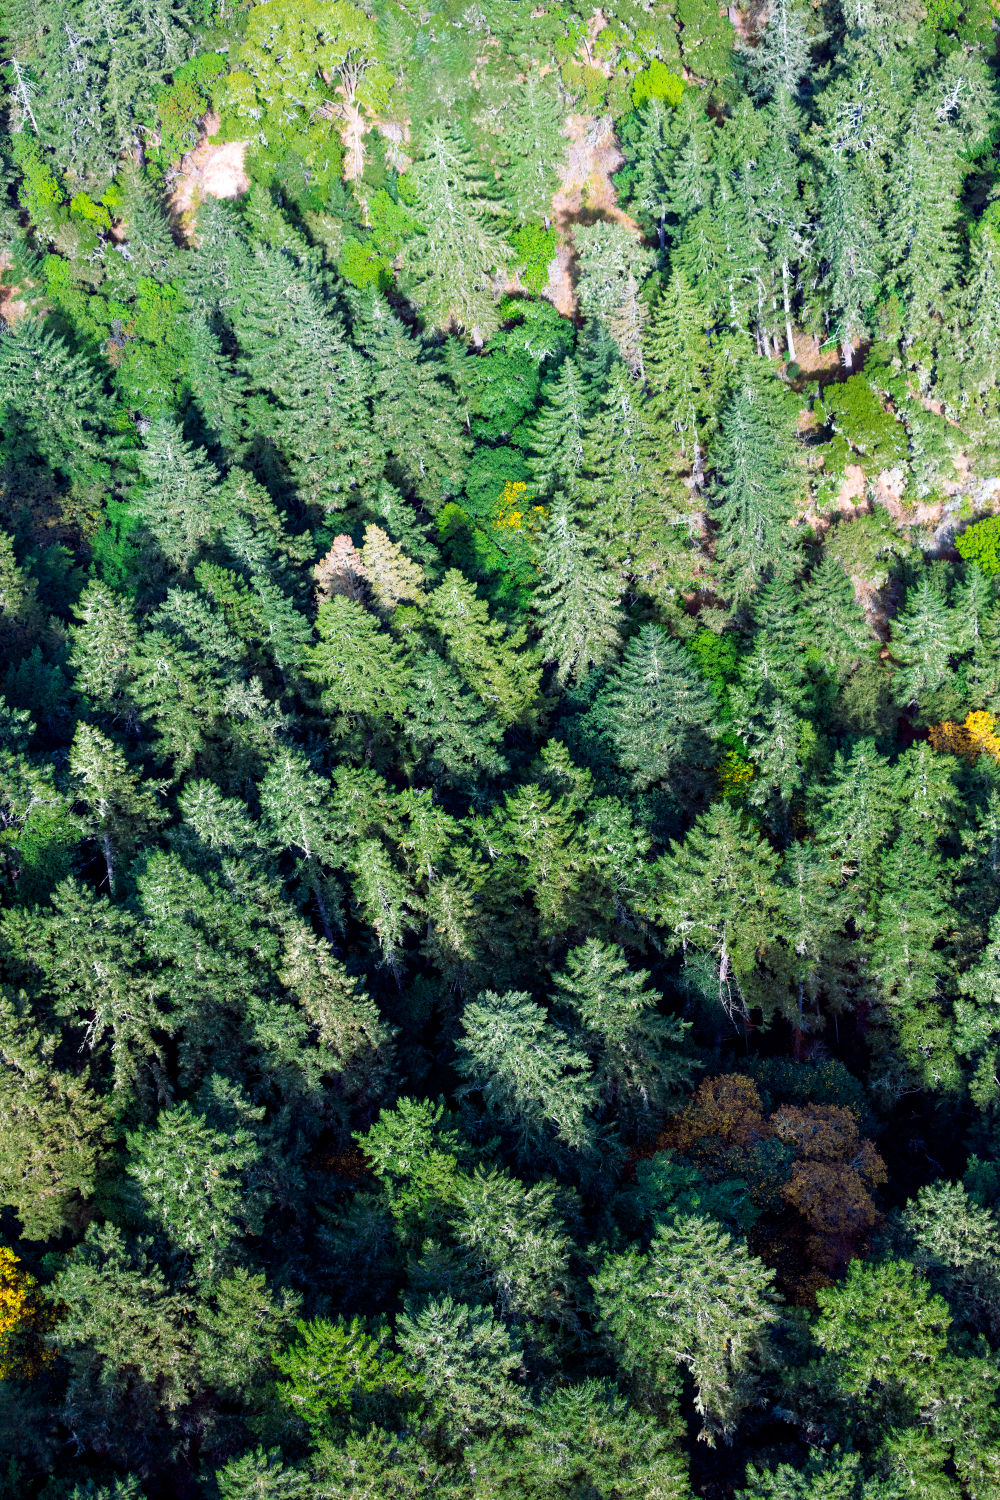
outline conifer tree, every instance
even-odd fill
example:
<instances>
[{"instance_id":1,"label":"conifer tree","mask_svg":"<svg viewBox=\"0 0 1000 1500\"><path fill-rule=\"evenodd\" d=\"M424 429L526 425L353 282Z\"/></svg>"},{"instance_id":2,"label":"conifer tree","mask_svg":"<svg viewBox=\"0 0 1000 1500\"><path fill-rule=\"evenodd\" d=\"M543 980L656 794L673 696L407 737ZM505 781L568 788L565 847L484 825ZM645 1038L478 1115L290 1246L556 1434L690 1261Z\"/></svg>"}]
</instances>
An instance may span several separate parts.
<instances>
[{"instance_id":1,"label":"conifer tree","mask_svg":"<svg viewBox=\"0 0 1000 1500\"><path fill-rule=\"evenodd\" d=\"M658 1226L648 1253L634 1249L607 1258L592 1281L603 1331L644 1392L654 1399L661 1389L671 1390L674 1364L689 1368L696 1387L695 1405L703 1420L708 1441L732 1431L742 1411L754 1398L755 1365L767 1348L770 1331L779 1318L772 1286L774 1274L709 1218L681 1216L668 1225Z\"/></svg>"},{"instance_id":2,"label":"conifer tree","mask_svg":"<svg viewBox=\"0 0 1000 1500\"><path fill-rule=\"evenodd\" d=\"M79 354L75 353L41 321L27 316L0 340L0 421L8 454L18 462L43 461L59 474L84 479L107 478L109 467L120 451L120 439L114 435L114 412L94 368Z\"/></svg>"},{"instance_id":3,"label":"conifer tree","mask_svg":"<svg viewBox=\"0 0 1000 1500\"><path fill-rule=\"evenodd\" d=\"M589 1061L546 1016L527 994L485 992L467 1005L461 1019L464 1035L458 1044L457 1070L463 1078L462 1095L479 1094L489 1115L511 1133L520 1152L526 1155L544 1148L552 1136L572 1151L586 1150L593 1134L589 1114L596 1100Z\"/></svg>"},{"instance_id":4,"label":"conifer tree","mask_svg":"<svg viewBox=\"0 0 1000 1500\"><path fill-rule=\"evenodd\" d=\"M482 342L496 328L495 291L498 276L514 255L499 229L500 209L490 194L459 128L437 119L428 126L412 176L415 195L414 211L418 232L408 240L404 252L404 283L412 288L428 322L440 325L452 320L476 342Z\"/></svg>"},{"instance_id":5,"label":"conifer tree","mask_svg":"<svg viewBox=\"0 0 1000 1500\"><path fill-rule=\"evenodd\" d=\"M438 778L470 789L483 779L502 775L508 766L502 751L502 725L486 711L484 705L454 668L434 652L427 651L414 659L410 683L410 696L404 731L419 750L432 780Z\"/></svg>"},{"instance_id":6,"label":"conifer tree","mask_svg":"<svg viewBox=\"0 0 1000 1500\"><path fill-rule=\"evenodd\" d=\"M775 878L779 857L752 829L746 827L740 813L726 802L717 802L698 819L684 840L658 862L655 901L658 916L671 934L674 946L683 949L687 966L701 965L705 997L714 999L731 1018L747 1019L751 1005L762 1002L768 1011L774 999L766 999L758 978L757 965L780 934L780 897Z\"/></svg>"},{"instance_id":7,"label":"conifer tree","mask_svg":"<svg viewBox=\"0 0 1000 1500\"><path fill-rule=\"evenodd\" d=\"M867 622L863 609L856 601L853 586L839 561L825 550L820 562L810 577L804 592L804 623L807 633L806 638L834 668L838 676L846 675L853 663L873 656L877 648L877 638Z\"/></svg>"},{"instance_id":8,"label":"conifer tree","mask_svg":"<svg viewBox=\"0 0 1000 1500\"><path fill-rule=\"evenodd\" d=\"M559 1218L556 1188L546 1181L528 1187L503 1170L477 1168L471 1176L461 1176L456 1183L453 1234L485 1300L492 1301L503 1319L542 1319L557 1323L565 1317L561 1304L569 1294L571 1242Z\"/></svg>"},{"instance_id":9,"label":"conifer tree","mask_svg":"<svg viewBox=\"0 0 1000 1500\"><path fill-rule=\"evenodd\" d=\"M600 536L604 549L625 574L655 590L661 574L668 572L670 560L667 544L669 525L683 519L684 507L671 514L664 502L660 456L656 439L644 416L639 386L620 365L612 370L599 405L584 429L583 458L578 486L570 493L586 505L588 528L595 538Z\"/></svg>"},{"instance_id":10,"label":"conifer tree","mask_svg":"<svg viewBox=\"0 0 1000 1500\"><path fill-rule=\"evenodd\" d=\"M655 306L644 339L644 369L648 392L646 412L649 420L675 434L683 456L691 465L696 483L700 482L705 449L714 429L720 394L719 362L706 333L711 319L682 271L676 268Z\"/></svg>"},{"instance_id":11,"label":"conifer tree","mask_svg":"<svg viewBox=\"0 0 1000 1500\"><path fill-rule=\"evenodd\" d=\"M472 1306L445 1298L429 1300L421 1310L400 1315L397 1342L406 1368L413 1375L427 1403L427 1414L433 1438L443 1451L464 1449L474 1437L513 1432L524 1425L527 1415L523 1398L512 1380L521 1365L521 1352L503 1324L495 1320L486 1308Z\"/></svg>"},{"instance_id":12,"label":"conifer tree","mask_svg":"<svg viewBox=\"0 0 1000 1500\"><path fill-rule=\"evenodd\" d=\"M586 731L595 735L627 777L633 790L642 791L656 785L670 784L676 775L680 786L696 788L716 756L712 742L717 732L714 699L687 651L658 626L648 624L628 643L620 663L614 668L583 723Z\"/></svg>"},{"instance_id":13,"label":"conifer tree","mask_svg":"<svg viewBox=\"0 0 1000 1500\"><path fill-rule=\"evenodd\" d=\"M86 1077L58 1070L52 1060L59 1041L55 1035L45 1036L17 1014L9 998L0 995L0 1102L5 1120L0 1140L0 1197L18 1215L23 1235L30 1240L47 1240L60 1234L76 1219L92 1192L109 1142L110 1105L94 1093Z\"/></svg>"},{"instance_id":14,"label":"conifer tree","mask_svg":"<svg viewBox=\"0 0 1000 1500\"><path fill-rule=\"evenodd\" d=\"M475 587L456 569L449 569L429 598L427 616L444 639L448 656L471 687L503 726L525 718L535 705L539 689L540 671L533 652L526 648L526 629L522 625L510 633L499 621L491 617L488 605L479 598Z\"/></svg>"},{"instance_id":15,"label":"conifer tree","mask_svg":"<svg viewBox=\"0 0 1000 1500\"><path fill-rule=\"evenodd\" d=\"M555 379L542 387L543 402L531 430L531 464L534 480L540 494L549 495L556 491L574 492L574 479L583 465L584 451L583 436L588 407L587 392L577 364L572 357L566 357Z\"/></svg>"},{"instance_id":16,"label":"conifer tree","mask_svg":"<svg viewBox=\"0 0 1000 1500\"><path fill-rule=\"evenodd\" d=\"M538 544L543 561L544 578L533 599L540 632L540 648L544 659L555 663L557 679L562 683L583 678L593 668L606 664L620 650L620 584L602 569L594 543L588 538L570 502L562 495L554 497Z\"/></svg>"},{"instance_id":17,"label":"conifer tree","mask_svg":"<svg viewBox=\"0 0 1000 1500\"><path fill-rule=\"evenodd\" d=\"M536 68L530 68L520 88L510 90L506 79L503 86L509 91L508 106L503 115L500 147L504 160L501 178L504 196L518 222L527 223L548 218L551 213L557 168L566 151L563 108L551 75L544 79Z\"/></svg>"},{"instance_id":18,"label":"conifer tree","mask_svg":"<svg viewBox=\"0 0 1000 1500\"><path fill-rule=\"evenodd\" d=\"M115 868L120 858L134 848L143 833L164 819L157 798L158 784L141 778L129 765L121 748L98 729L84 722L79 722L70 752L70 769L81 810L82 825L87 834L99 842L104 858L109 892L115 890Z\"/></svg>"},{"instance_id":19,"label":"conifer tree","mask_svg":"<svg viewBox=\"0 0 1000 1500\"><path fill-rule=\"evenodd\" d=\"M791 575L795 544L789 526L801 488L794 420L788 412L781 386L747 375L722 415L721 431L712 457L716 471L715 496L712 518L717 531L716 550L722 585L736 602L748 599L768 578Z\"/></svg>"},{"instance_id":20,"label":"conifer tree","mask_svg":"<svg viewBox=\"0 0 1000 1500\"><path fill-rule=\"evenodd\" d=\"M207 1119L185 1103L161 1111L153 1127L126 1135L129 1156L126 1171L136 1185L142 1212L158 1230L165 1233L173 1243L193 1257L202 1274L211 1277L226 1263L231 1242L239 1231L260 1226L255 1217L255 1195L247 1190L247 1173L259 1160L261 1149L246 1130L238 1127L233 1133L213 1128Z\"/></svg>"},{"instance_id":21,"label":"conifer tree","mask_svg":"<svg viewBox=\"0 0 1000 1500\"><path fill-rule=\"evenodd\" d=\"M898 676L899 692L914 701L939 688L945 683L950 670L950 659L956 648L955 622L946 600L930 575L925 572L907 592L905 605L896 618L893 630L893 653L900 665Z\"/></svg>"},{"instance_id":22,"label":"conifer tree","mask_svg":"<svg viewBox=\"0 0 1000 1500\"><path fill-rule=\"evenodd\" d=\"M217 536L221 526L218 471L203 452L188 445L172 418L164 416L152 420L137 459L142 481L131 502L146 528L155 540L166 559L182 572L189 569L195 557Z\"/></svg>"},{"instance_id":23,"label":"conifer tree","mask_svg":"<svg viewBox=\"0 0 1000 1500\"><path fill-rule=\"evenodd\" d=\"M362 334L371 363L373 420L399 483L433 507L459 490L467 459L469 444L462 420L459 402L437 351L409 333L381 297L374 297L363 307L363 317L355 326L355 334Z\"/></svg>"},{"instance_id":24,"label":"conifer tree","mask_svg":"<svg viewBox=\"0 0 1000 1500\"><path fill-rule=\"evenodd\" d=\"M331 715L344 713L375 723L381 720L401 720L405 711L411 672L403 652L391 636L380 627L378 621L359 604L342 596L338 596L321 605L317 620L319 643L314 650L308 674L323 687L324 702Z\"/></svg>"},{"instance_id":25,"label":"conifer tree","mask_svg":"<svg viewBox=\"0 0 1000 1500\"><path fill-rule=\"evenodd\" d=\"M75 610L78 624L74 627L69 662L75 673L75 685L86 697L92 709L117 720L128 718L131 711L128 690L131 673L131 658L138 644L138 633L133 613L128 601L97 580L93 580L86 587Z\"/></svg>"},{"instance_id":26,"label":"conifer tree","mask_svg":"<svg viewBox=\"0 0 1000 1500\"><path fill-rule=\"evenodd\" d=\"M639 1112L663 1110L673 1094L690 1085L694 1067L685 1047L686 1024L657 1012L658 995L649 991L649 973L631 970L621 948L590 938L583 946L571 950L553 983L553 1001L581 1030L581 1040L595 1062L594 1083L606 1104Z\"/></svg>"}]
</instances>

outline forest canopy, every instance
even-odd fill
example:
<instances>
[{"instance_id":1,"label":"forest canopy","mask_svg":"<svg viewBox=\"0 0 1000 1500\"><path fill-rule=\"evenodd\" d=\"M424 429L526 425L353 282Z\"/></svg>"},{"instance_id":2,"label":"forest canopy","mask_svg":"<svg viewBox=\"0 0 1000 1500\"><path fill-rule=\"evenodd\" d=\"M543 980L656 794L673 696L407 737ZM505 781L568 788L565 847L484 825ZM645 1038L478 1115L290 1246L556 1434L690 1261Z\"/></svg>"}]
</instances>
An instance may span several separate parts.
<instances>
[{"instance_id":1,"label":"forest canopy","mask_svg":"<svg viewBox=\"0 0 1000 1500\"><path fill-rule=\"evenodd\" d=\"M0 1500L1000 1500L1000 17L989 0L608 0L598 9L560 0L5 0L0 72Z\"/></svg>"}]
</instances>

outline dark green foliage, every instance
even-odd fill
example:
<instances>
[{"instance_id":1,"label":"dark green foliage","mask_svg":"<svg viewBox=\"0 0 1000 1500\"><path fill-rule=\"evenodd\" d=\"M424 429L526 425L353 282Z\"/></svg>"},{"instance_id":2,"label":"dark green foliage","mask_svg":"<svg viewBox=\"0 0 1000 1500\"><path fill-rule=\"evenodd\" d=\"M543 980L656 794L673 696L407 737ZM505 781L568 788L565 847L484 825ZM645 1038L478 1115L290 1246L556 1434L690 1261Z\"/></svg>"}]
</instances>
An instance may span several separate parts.
<instances>
[{"instance_id":1,"label":"dark green foliage","mask_svg":"<svg viewBox=\"0 0 1000 1500\"><path fill-rule=\"evenodd\" d=\"M1000 236L996 21L988 0L775 1L722 16L714 0L479 1L8 0L0 21L0 1068L0 1500L994 1500L1000 1492L1000 1083L1000 526Z\"/></svg>"}]
</instances>

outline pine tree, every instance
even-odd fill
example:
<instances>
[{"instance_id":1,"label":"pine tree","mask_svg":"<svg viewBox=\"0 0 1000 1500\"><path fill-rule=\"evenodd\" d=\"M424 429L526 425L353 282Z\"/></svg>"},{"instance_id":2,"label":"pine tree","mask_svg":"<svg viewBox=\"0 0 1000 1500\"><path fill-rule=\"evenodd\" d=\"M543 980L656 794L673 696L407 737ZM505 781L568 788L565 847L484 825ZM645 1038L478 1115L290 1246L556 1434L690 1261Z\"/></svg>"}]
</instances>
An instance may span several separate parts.
<instances>
[{"instance_id":1,"label":"pine tree","mask_svg":"<svg viewBox=\"0 0 1000 1500\"><path fill-rule=\"evenodd\" d=\"M592 1281L603 1334L613 1346L620 1361L646 1391L671 1390L674 1364L689 1368L696 1387L695 1402L709 1442L732 1431L745 1407L754 1399L755 1367L767 1348L770 1331L779 1318L772 1286L774 1274L714 1222L700 1217L680 1217L657 1228L648 1253L634 1249L607 1258Z\"/></svg>"},{"instance_id":2,"label":"pine tree","mask_svg":"<svg viewBox=\"0 0 1000 1500\"><path fill-rule=\"evenodd\" d=\"M915 701L943 686L951 673L951 656L957 652L955 621L945 598L929 573L924 572L907 592L905 605L895 619L893 631L893 652L900 665L897 680L900 695Z\"/></svg>"},{"instance_id":3,"label":"pine tree","mask_svg":"<svg viewBox=\"0 0 1000 1500\"><path fill-rule=\"evenodd\" d=\"M135 848L142 834L163 820L164 814L157 801L158 783L145 781L131 769L121 748L98 729L84 722L79 722L70 751L69 765L81 810L82 826L87 834L99 842L104 857L109 891L115 890L115 868L120 858Z\"/></svg>"},{"instance_id":4,"label":"pine tree","mask_svg":"<svg viewBox=\"0 0 1000 1500\"><path fill-rule=\"evenodd\" d=\"M574 479L582 467L584 454L583 435L588 409L588 395L577 364L570 356L563 361L556 378L542 386L542 403L531 429L531 464L534 481L540 495L550 495L556 491L574 492Z\"/></svg>"},{"instance_id":5,"label":"pine tree","mask_svg":"<svg viewBox=\"0 0 1000 1500\"><path fill-rule=\"evenodd\" d=\"M142 1214L177 1247L191 1255L201 1275L212 1278L228 1260L231 1242L239 1234L260 1229L260 1206L255 1194L247 1191L248 1173L260 1159L260 1148L245 1128L229 1132L213 1128L207 1119L184 1103L161 1111L153 1127L125 1135L129 1156L125 1171L135 1184Z\"/></svg>"},{"instance_id":6,"label":"pine tree","mask_svg":"<svg viewBox=\"0 0 1000 1500\"><path fill-rule=\"evenodd\" d=\"M587 1150L593 1133L589 1115L596 1100L589 1061L546 1016L527 994L485 992L467 1005L462 1015L463 1038L459 1041L456 1068L463 1080L460 1095L479 1094L487 1113L512 1134L520 1154L527 1156L544 1148L553 1136L571 1151Z\"/></svg>"},{"instance_id":7,"label":"pine tree","mask_svg":"<svg viewBox=\"0 0 1000 1500\"><path fill-rule=\"evenodd\" d=\"M92 710L106 715L113 720L128 719L133 712L128 691L131 674L131 657L138 645L138 631L129 601L95 579L87 585L74 611L78 624L73 628L69 664L75 673L75 686L86 698Z\"/></svg>"},{"instance_id":8,"label":"pine tree","mask_svg":"<svg viewBox=\"0 0 1000 1500\"><path fill-rule=\"evenodd\" d=\"M411 172L416 202L412 209L419 230L404 246L403 283L412 289L428 323L444 324L452 320L479 344L496 328L495 293L497 278L514 255L497 227L500 213L457 126L435 121L427 129L420 156Z\"/></svg>"},{"instance_id":9,"label":"pine tree","mask_svg":"<svg viewBox=\"0 0 1000 1500\"><path fill-rule=\"evenodd\" d=\"M584 531L570 503L561 495L554 497L539 542L544 578L533 599L540 632L540 648L544 659L555 663L559 683L582 679L593 668L606 664L620 650L619 615L620 583L602 570L594 544Z\"/></svg>"},{"instance_id":10,"label":"pine tree","mask_svg":"<svg viewBox=\"0 0 1000 1500\"><path fill-rule=\"evenodd\" d=\"M585 944L570 951L553 982L553 1002L581 1031L581 1041L594 1060L594 1083L606 1105L619 1111L624 1107L639 1113L663 1111L673 1096L691 1085L694 1063L684 1047L687 1024L657 1012L658 996L648 990L649 973L630 969L622 949L591 938Z\"/></svg>"},{"instance_id":11,"label":"pine tree","mask_svg":"<svg viewBox=\"0 0 1000 1500\"><path fill-rule=\"evenodd\" d=\"M47 1240L59 1235L76 1222L84 1204L91 1197L109 1142L110 1106L93 1092L86 1077L61 1071L52 1065L59 1038L44 1035L17 1014L9 998L0 995L0 1103L5 1125L0 1137L0 1195L20 1219L22 1235L29 1240Z\"/></svg>"},{"instance_id":12,"label":"pine tree","mask_svg":"<svg viewBox=\"0 0 1000 1500\"><path fill-rule=\"evenodd\" d=\"M675 782L686 789L699 787L716 756L712 741L718 732L714 699L688 652L659 626L647 625L627 645L621 663L614 668L580 728L593 735L626 775L634 792Z\"/></svg>"},{"instance_id":13,"label":"pine tree","mask_svg":"<svg viewBox=\"0 0 1000 1500\"><path fill-rule=\"evenodd\" d=\"M644 368L648 393L646 410L648 419L655 427L661 424L679 439L682 456L691 463L696 483L700 482L704 451L714 429L720 396L720 373L718 359L706 335L711 318L681 270L675 269L654 308L644 340Z\"/></svg>"},{"instance_id":14,"label":"pine tree","mask_svg":"<svg viewBox=\"0 0 1000 1500\"><path fill-rule=\"evenodd\" d=\"M716 471L715 500L712 516L716 531L716 553L723 585L736 603L749 598L770 577L791 575L795 546L789 524L802 489L794 421L787 409L784 392L778 384L746 377L722 415L721 432L712 457Z\"/></svg>"}]
</instances>

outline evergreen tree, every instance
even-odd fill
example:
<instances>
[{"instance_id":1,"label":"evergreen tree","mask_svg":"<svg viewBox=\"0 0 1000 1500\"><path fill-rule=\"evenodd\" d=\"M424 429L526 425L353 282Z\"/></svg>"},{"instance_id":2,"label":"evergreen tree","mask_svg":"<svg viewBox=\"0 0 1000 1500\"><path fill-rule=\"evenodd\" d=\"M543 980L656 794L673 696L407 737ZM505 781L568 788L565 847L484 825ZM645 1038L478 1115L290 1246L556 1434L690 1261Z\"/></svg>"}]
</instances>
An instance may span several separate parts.
<instances>
[{"instance_id":1,"label":"evergreen tree","mask_svg":"<svg viewBox=\"0 0 1000 1500\"><path fill-rule=\"evenodd\" d=\"M504 727L525 718L535 706L539 689L540 671L533 652L525 648L526 630L522 625L511 632L490 615L489 606L478 597L476 588L456 569L449 569L438 588L430 595L427 616L444 639L448 656L476 694Z\"/></svg>"},{"instance_id":2,"label":"evergreen tree","mask_svg":"<svg viewBox=\"0 0 1000 1500\"><path fill-rule=\"evenodd\" d=\"M900 663L898 675L899 691L915 701L940 688L948 678L951 655L956 652L955 623L947 602L929 574L925 572L907 592L905 604L894 623L893 640L894 655Z\"/></svg>"},{"instance_id":3,"label":"evergreen tree","mask_svg":"<svg viewBox=\"0 0 1000 1500\"><path fill-rule=\"evenodd\" d=\"M52 1064L59 1038L44 1035L17 1015L8 997L0 997L0 1077L4 1126L0 1139L0 1197L17 1214L25 1239L47 1241L76 1223L85 1202L91 1198L109 1140L110 1108L92 1091L86 1077L60 1071Z\"/></svg>"},{"instance_id":4,"label":"evergreen tree","mask_svg":"<svg viewBox=\"0 0 1000 1500\"><path fill-rule=\"evenodd\" d=\"M120 440L114 434L115 422L112 404L103 392L94 367L37 319L28 317L0 340L0 422L8 458L20 462L42 461L59 474L91 481L105 480L120 449Z\"/></svg>"},{"instance_id":5,"label":"evergreen tree","mask_svg":"<svg viewBox=\"0 0 1000 1500\"><path fill-rule=\"evenodd\" d=\"M321 606L317 619L318 641L307 673L323 687L324 702L331 714L347 714L372 723L387 719L397 721L403 718L408 697L411 672L401 647L380 627L376 618L354 601L338 596Z\"/></svg>"},{"instance_id":6,"label":"evergreen tree","mask_svg":"<svg viewBox=\"0 0 1000 1500\"><path fill-rule=\"evenodd\" d=\"M162 416L151 422L137 460L143 482L131 501L135 511L167 560L182 571L188 570L196 556L219 534L222 517L219 495L219 474L204 453L189 446L171 418Z\"/></svg>"},{"instance_id":7,"label":"evergreen tree","mask_svg":"<svg viewBox=\"0 0 1000 1500\"><path fill-rule=\"evenodd\" d=\"M583 724L628 777L632 790L641 791L660 784L697 789L715 758L713 739L717 731L714 700L687 651L656 625L646 625L629 643L622 658L598 694Z\"/></svg>"},{"instance_id":8,"label":"evergreen tree","mask_svg":"<svg viewBox=\"0 0 1000 1500\"><path fill-rule=\"evenodd\" d=\"M674 946L683 949L686 967L694 972L688 977L731 1018L748 1019L751 1004L764 1004L766 1014L774 1002L758 979L758 964L780 933L779 894L775 881L778 859L773 850L744 824L740 814L727 802L716 803L699 818L685 839L658 862L653 898L657 915L671 933Z\"/></svg>"},{"instance_id":9,"label":"evergreen tree","mask_svg":"<svg viewBox=\"0 0 1000 1500\"><path fill-rule=\"evenodd\" d=\"M631 970L621 949L591 938L585 944L568 952L563 968L553 979L554 1003L582 1033L580 1039L594 1061L594 1083L606 1105L630 1108L637 1113L663 1110L675 1093L690 1085L694 1064L685 1047L686 1024L657 1012L658 995L649 991L649 973Z\"/></svg>"},{"instance_id":10,"label":"evergreen tree","mask_svg":"<svg viewBox=\"0 0 1000 1500\"><path fill-rule=\"evenodd\" d=\"M663 426L679 440L681 454L691 465L696 483L700 483L704 451L714 428L720 396L718 358L706 334L711 318L681 270L675 269L654 308L644 342L644 371L648 388L647 413L652 424Z\"/></svg>"},{"instance_id":11,"label":"evergreen tree","mask_svg":"<svg viewBox=\"0 0 1000 1500\"><path fill-rule=\"evenodd\" d=\"M549 495L557 491L573 492L575 478L582 466L584 457L583 436L588 407L587 392L577 364L572 358L566 358L553 381L542 387L543 402L531 430L531 464L534 480L540 494Z\"/></svg>"},{"instance_id":12,"label":"evergreen tree","mask_svg":"<svg viewBox=\"0 0 1000 1500\"><path fill-rule=\"evenodd\" d=\"M86 698L93 711L102 713L114 720L128 719L132 712L128 691L131 674L131 658L138 645L138 633L130 603L96 579L87 585L75 610L77 624L74 628L69 663L75 672L75 686Z\"/></svg>"},{"instance_id":13,"label":"evergreen tree","mask_svg":"<svg viewBox=\"0 0 1000 1500\"><path fill-rule=\"evenodd\" d=\"M545 577L533 599L540 629L540 649L545 660L554 662L559 683L582 679L592 669L606 664L620 649L618 601L621 587L601 569L595 546L581 526L572 506L562 495L554 497L539 542Z\"/></svg>"},{"instance_id":14,"label":"evergreen tree","mask_svg":"<svg viewBox=\"0 0 1000 1500\"><path fill-rule=\"evenodd\" d=\"M558 1214L556 1188L550 1183L537 1183L528 1187L502 1170L477 1168L473 1174L456 1181L453 1232L483 1298L494 1302L501 1318L563 1322L567 1316L563 1305L570 1291L570 1257L572 1245Z\"/></svg>"},{"instance_id":15,"label":"evergreen tree","mask_svg":"<svg viewBox=\"0 0 1000 1500\"><path fill-rule=\"evenodd\" d=\"M476 1092L488 1113L511 1133L520 1152L527 1155L544 1148L553 1136L572 1151L585 1150L591 1142L592 1128L589 1116L596 1099L589 1060L526 994L509 993L502 996L488 990L467 1005L462 1016L463 1037L459 1040L456 1067L464 1082L461 1087L463 1097Z\"/></svg>"},{"instance_id":16,"label":"evergreen tree","mask_svg":"<svg viewBox=\"0 0 1000 1500\"><path fill-rule=\"evenodd\" d=\"M696 1387L695 1405L704 1422L708 1441L732 1431L743 1409L754 1399L755 1366L767 1347L770 1330L779 1317L772 1288L773 1273L712 1221L698 1217L680 1217L657 1228L647 1253L635 1249L608 1256L592 1281L603 1333L647 1400L656 1400L661 1390L671 1391L675 1364L689 1369Z\"/></svg>"},{"instance_id":17,"label":"evergreen tree","mask_svg":"<svg viewBox=\"0 0 1000 1500\"><path fill-rule=\"evenodd\" d=\"M469 446L457 398L437 350L410 334L381 298L372 298L356 331L363 333L372 368L372 419L401 483L433 507L459 490L466 466Z\"/></svg>"},{"instance_id":18,"label":"evergreen tree","mask_svg":"<svg viewBox=\"0 0 1000 1500\"><path fill-rule=\"evenodd\" d=\"M111 739L93 726L79 722L70 752L70 769L81 809L82 826L87 834L99 842L105 863L109 891L114 892L116 864L121 857L134 849L141 835L164 819L156 795L159 789L156 783L145 782L130 768L123 752Z\"/></svg>"},{"instance_id":19,"label":"evergreen tree","mask_svg":"<svg viewBox=\"0 0 1000 1500\"><path fill-rule=\"evenodd\" d=\"M821 560L812 574L804 591L804 622L807 640L834 669L839 677L845 676L854 663L874 655L877 645L877 640L856 600L852 584L838 560L825 550Z\"/></svg>"},{"instance_id":20,"label":"evergreen tree","mask_svg":"<svg viewBox=\"0 0 1000 1500\"><path fill-rule=\"evenodd\" d=\"M721 581L736 603L749 598L770 577L791 575L795 545L789 526L801 488L794 423L790 420L781 386L749 377L742 382L722 415L720 436L713 454L716 478L712 517L716 530L716 551Z\"/></svg>"},{"instance_id":21,"label":"evergreen tree","mask_svg":"<svg viewBox=\"0 0 1000 1500\"><path fill-rule=\"evenodd\" d=\"M212 1127L207 1119L184 1103L161 1112L153 1128L127 1134L129 1157L126 1169L137 1189L142 1212L160 1232L193 1257L201 1275L212 1277L228 1260L231 1241L240 1232L260 1228L260 1205L253 1192L247 1192L248 1172L259 1160L260 1148L244 1128L231 1133Z\"/></svg>"},{"instance_id":22,"label":"evergreen tree","mask_svg":"<svg viewBox=\"0 0 1000 1500\"><path fill-rule=\"evenodd\" d=\"M404 277L429 323L443 324L451 320L480 344L496 328L495 291L497 278L514 254L497 227L501 211L489 192L458 127L438 121L430 123L422 144L422 152L412 171L415 200L413 211L418 229L404 249Z\"/></svg>"},{"instance_id":23,"label":"evergreen tree","mask_svg":"<svg viewBox=\"0 0 1000 1500\"><path fill-rule=\"evenodd\" d=\"M466 1448L472 1439L491 1433L513 1433L524 1426L527 1415L524 1400L512 1380L522 1364L520 1350L502 1323L496 1322L487 1309L454 1302L448 1297L429 1301L424 1308L400 1315L397 1342L407 1370L412 1373L426 1401L429 1434L442 1451Z\"/></svg>"}]
</instances>

